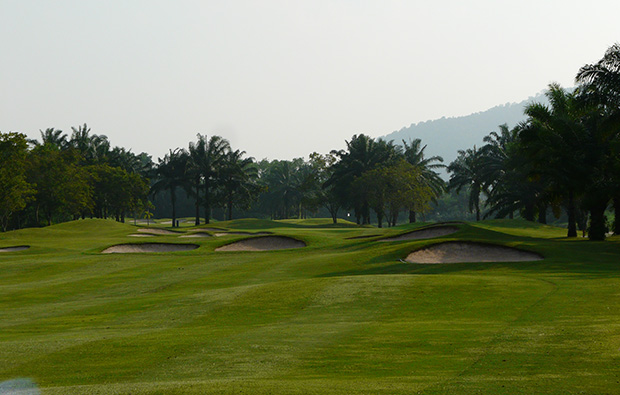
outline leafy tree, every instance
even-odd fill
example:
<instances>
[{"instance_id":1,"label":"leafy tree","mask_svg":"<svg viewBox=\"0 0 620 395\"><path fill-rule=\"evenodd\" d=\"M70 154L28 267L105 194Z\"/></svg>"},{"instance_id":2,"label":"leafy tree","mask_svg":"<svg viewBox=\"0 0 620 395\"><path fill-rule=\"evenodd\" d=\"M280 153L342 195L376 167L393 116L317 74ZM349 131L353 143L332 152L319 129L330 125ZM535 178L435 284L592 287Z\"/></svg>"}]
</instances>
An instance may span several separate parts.
<instances>
[{"instance_id":1,"label":"leafy tree","mask_svg":"<svg viewBox=\"0 0 620 395\"><path fill-rule=\"evenodd\" d=\"M404 155L405 160L419 170L420 180L423 184L430 189L432 201L436 203L438 198L446 191L446 185L444 181L436 170L447 167L442 163L444 159L440 156L433 156L426 159L424 152L427 146L422 146L421 139L414 139L407 142L403 139ZM416 210L410 208L409 213L409 223L416 222Z\"/></svg>"},{"instance_id":2,"label":"leafy tree","mask_svg":"<svg viewBox=\"0 0 620 395\"><path fill-rule=\"evenodd\" d=\"M88 181L88 173L85 168L78 165L78 158L73 150L61 151L56 145L48 144L36 146L30 153L28 165L28 178L35 185L37 190L34 203L36 220L38 224L40 211L44 214L48 225L52 223L54 217L58 216L61 220L66 217L72 218L86 210L90 210L93 204L92 195L92 188Z\"/></svg>"},{"instance_id":3,"label":"leafy tree","mask_svg":"<svg viewBox=\"0 0 620 395\"><path fill-rule=\"evenodd\" d=\"M24 209L29 200L31 199L35 191L26 178L25 166L28 153L28 143L25 135L13 132L5 133L0 133L0 223L3 231L6 231L12 215Z\"/></svg>"},{"instance_id":4,"label":"leafy tree","mask_svg":"<svg viewBox=\"0 0 620 395\"><path fill-rule=\"evenodd\" d=\"M395 226L399 211L403 209L412 209L418 212L425 212L428 208L428 204L433 195L433 191L423 178L421 169L402 159L392 165L380 167L366 172L360 177L356 178L352 185L354 193L362 196L368 201L370 206L377 215L378 227L382 227L383 219L387 217L388 225Z\"/></svg>"},{"instance_id":5,"label":"leafy tree","mask_svg":"<svg viewBox=\"0 0 620 395\"><path fill-rule=\"evenodd\" d=\"M334 165L337 159L334 154L328 154L324 155L314 152L309 157L309 165L312 170L314 184L314 194L313 198L316 206L323 206L328 210L334 224L337 224L338 212L341 206L340 199L335 190L335 185L328 182L333 175Z\"/></svg>"}]
</instances>

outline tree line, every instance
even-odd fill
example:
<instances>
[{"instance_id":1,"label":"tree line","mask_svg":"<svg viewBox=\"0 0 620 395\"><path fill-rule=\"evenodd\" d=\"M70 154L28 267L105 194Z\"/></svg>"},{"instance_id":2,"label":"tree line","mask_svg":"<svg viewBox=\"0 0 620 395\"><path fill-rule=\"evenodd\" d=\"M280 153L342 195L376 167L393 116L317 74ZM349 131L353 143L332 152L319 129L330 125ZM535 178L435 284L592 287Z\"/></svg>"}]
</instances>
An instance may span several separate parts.
<instances>
[{"instance_id":1,"label":"tree line","mask_svg":"<svg viewBox=\"0 0 620 395\"><path fill-rule=\"evenodd\" d=\"M513 128L503 125L486 137L482 146L460 151L456 160L445 166L441 157L425 155L426 146L418 139L396 143L359 134L346 141L346 148L325 154L313 153L306 159L256 161L241 150L233 148L224 137L199 135L187 147L171 150L155 163L147 153L135 154L121 147L112 147L106 136L92 134L86 124L73 129L70 136L54 128L41 131L41 141L28 140L25 135L13 132L0 134L0 220L3 230L88 217L109 218L124 222L126 216L149 218L154 212L171 217L175 226L179 201L183 210L191 206L195 224L209 223L218 209L222 220L245 215L274 219L302 218L328 212L336 224L339 214L350 213L358 224L395 225L403 211L412 223L435 203L445 207L461 201L452 194L467 191L469 208L478 221L483 217L511 218L515 216L546 223L548 213L567 216L569 238L576 236L578 229L587 230L590 239L603 240L607 229L605 213L611 201L616 212L620 206L620 92L620 45L609 48L599 63L584 66L577 75L578 88L570 91L552 83L547 93L549 104L534 103L526 107L527 120ZM445 167L450 175L449 183L445 183L438 172ZM613 230L620 234L620 221L615 221Z\"/></svg>"},{"instance_id":2,"label":"tree line","mask_svg":"<svg viewBox=\"0 0 620 395\"><path fill-rule=\"evenodd\" d=\"M438 198L445 188L445 184L435 169L442 167L440 157L425 158L421 141L404 142L403 147L361 134L353 136L346 149L325 154L313 153L307 159L257 161L245 155L245 151L233 149L227 140L217 135L209 137L200 134L187 147L171 150L155 163L147 153L135 154L120 147L112 147L106 136L93 134L85 124L73 129L70 136L55 128L42 130L40 141L27 139L25 135L13 132L0 134L0 182L2 189L0 216L3 230L32 226L40 226L85 217L110 218L123 222L126 216L138 218L151 216L155 208L151 201L162 197L166 199L173 225L177 224L177 203L180 198L192 202L196 225L210 222L214 208L223 209L226 219L232 219L234 211L271 219L304 218L316 215L319 210L326 210L335 224L343 210L352 211L358 223L369 224L371 209L375 214L379 226L396 224L399 211L408 210L413 222L417 213L427 210L430 202Z\"/></svg>"}]
</instances>

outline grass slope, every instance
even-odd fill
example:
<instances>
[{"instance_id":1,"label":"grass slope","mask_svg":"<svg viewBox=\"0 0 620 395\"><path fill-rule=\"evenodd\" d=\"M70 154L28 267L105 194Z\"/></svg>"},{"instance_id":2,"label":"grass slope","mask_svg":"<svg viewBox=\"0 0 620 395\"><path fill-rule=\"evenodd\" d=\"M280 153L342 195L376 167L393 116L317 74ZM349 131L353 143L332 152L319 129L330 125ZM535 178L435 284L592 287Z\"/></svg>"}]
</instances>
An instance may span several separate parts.
<instances>
[{"instance_id":1,"label":"grass slope","mask_svg":"<svg viewBox=\"0 0 620 395\"><path fill-rule=\"evenodd\" d=\"M130 242L180 242L178 235L156 236L143 241L130 238L136 227L111 221L83 220L40 229L29 229L0 234L0 247L27 244L30 250L0 254L0 381L29 376L48 394L173 394L177 393L292 394L443 394L620 393L620 239L614 236L604 243L565 239L563 230L519 221L490 221L477 224L458 224L461 230L440 240L473 240L516 246L543 254L547 258L540 262L426 265L400 263L409 252L439 240L404 241L379 243L373 239L346 239L369 234L393 235L413 229L411 225L390 229L359 228L349 224L341 228L328 227L329 222L235 220L216 223L219 228L252 231L264 229L306 241L308 248L267 252L213 252L216 247L247 236L193 239L201 248L179 253L106 255L99 252L109 245Z\"/></svg>"}]
</instances>

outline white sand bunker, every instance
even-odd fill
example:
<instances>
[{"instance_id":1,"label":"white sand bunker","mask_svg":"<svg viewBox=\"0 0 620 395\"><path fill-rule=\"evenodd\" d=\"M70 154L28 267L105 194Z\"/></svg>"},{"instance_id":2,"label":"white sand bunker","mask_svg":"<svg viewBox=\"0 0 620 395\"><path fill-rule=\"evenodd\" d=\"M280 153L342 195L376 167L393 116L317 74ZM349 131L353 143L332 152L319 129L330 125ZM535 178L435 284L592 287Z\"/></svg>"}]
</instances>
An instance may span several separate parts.
<instances>
[{"instance_id":1,"label":"white sand bunker","mask_svg":"<svg viewBox=\"0 0 620 395\"><path fill-rule=\"evenodd\" d=\"M193 250L199 247L198 245L190 244L181 244L159 243L146 243L142 244L124 244L112 246L102 251L102 253L150 253L173 252L186 251Z\"/></svg>"},{"instance_id":2,"label":"white sand bunker","mask_svg":"<svg viewBox=\"0 0 620 395\"><path fill-rule=\"evenodd\" d=\"M489 244L485 244L469 242L447 242L436 244L413 252L407 256L406 261L413 263L452 263L475 262L505 262L534 261L543 260L542 256L536 253L521 250L514 248Z\"/></svg>"},{"instance_id":3,"label":"white sand bunker","mask_svg":"<svg viewBox=\"0 0 620 395\"><path fill-rule=\"evenodd\" d=\"M195 238L212 237L212 235L208 233L204 232L195 232L190 234L179 236L181 238Z\"/></svg>"},{"instance_id":4,"label":"white sand bunker","mask_svg":"<svg viewBox=\"0 0 620 395\"><path fill-rule=\"evenodd\" d=\"M153 235L178 235L179 233L163 229L151 228L142 228L137 230L139 231L137 232L144 233L145 233Z\"/></svg>"},{"instance_id":5,"label":"white sand bunker","mask_svg":"<svg viewBox=\"0 0 620 395\"><path fill-rule=\"evenodd\" d=\"M239 231L235 232L234 231L232 232L221 232L215 233L215 236L219 237L231 235L256 235L254 236L263 235L268 235L272 233L268 232L258 232L254 233L248 232Z\"/></svg>"},{"instance_id":6,"label":"white sand bunker","mask_svg":"<svg viewBox=\"0 0 620 395\"><path fill-rule=\"evenodd\" d=\"M232 243L215 249L218 251L264 251L288 249L292 249L305 247L307 245L302 241L288 237L280 236L265 236L263 237L251 238Z\"/></svg>"},{"instance_id":7,"label":"white sand bunker","mask_svg":"<svg viewBox=\"0 0 620 395\"><path fill-rule=\"evenodd\" d=\"M457 232L459 228L455 226L434 226L427 228L416 230L393 237L384 239L379 241L385 242L392 241L413 240L417 240L433 238L440 237L452 234Z\"/></svg>"},{"instance_id":8,"label":"white sand bunker","mask_svg":"<svg viewBox=\"0 0 620 395\"><path fill-rule=\"evenodd\" d=\"M4 247L0 248L0 253L3 252L14 252L26 250L30 248L30 246L26 245L19 245L21 246L16 246Z\"/></svg>"}]
</instances>

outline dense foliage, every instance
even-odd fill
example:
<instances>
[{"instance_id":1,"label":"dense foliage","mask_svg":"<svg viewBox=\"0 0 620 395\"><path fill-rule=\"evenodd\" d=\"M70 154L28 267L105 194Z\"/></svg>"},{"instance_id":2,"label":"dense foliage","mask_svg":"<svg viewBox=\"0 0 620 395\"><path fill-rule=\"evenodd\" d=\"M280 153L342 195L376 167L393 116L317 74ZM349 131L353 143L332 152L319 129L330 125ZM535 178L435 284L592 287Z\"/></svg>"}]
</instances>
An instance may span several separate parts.
<instances>
[{"instance_id":1,"label":"dense foliage","mask_svg":"<svg viewBox=\"0 0 620 395\"><path fill-rule=\"evenodd\" d=\"M526 219L546 223L549 210L557 217L565 213L568 226L567 237L576 237L578 228L585 230L587 225L590 239L603 241L608 230L606 211L612 201L616 216L613 225L613 233L620 234L620 221L618 217L620 201L620 48L617 44L608 49L603 59L594 65L585 65L575 78L579 85L574 91L565 90L559 84L550 84L546 94L549 104L534 103L527 106L525 112L528 118L511 130L505 125L500 126L500 133L492 132L485 140L486 146L460 151L458 158L447 168L451 173L450 186L458 190L465 186L469 187L471 210L475 210L479 220L482 194L486 196L487 215L499 217L512 216L516 212Z\"/></svg>"}]
</instances>

